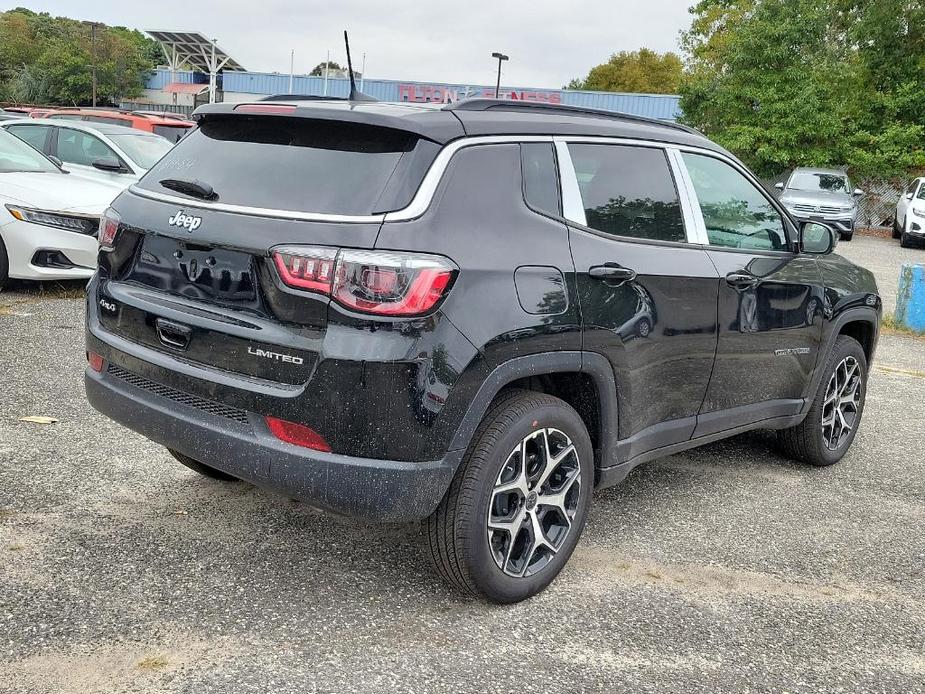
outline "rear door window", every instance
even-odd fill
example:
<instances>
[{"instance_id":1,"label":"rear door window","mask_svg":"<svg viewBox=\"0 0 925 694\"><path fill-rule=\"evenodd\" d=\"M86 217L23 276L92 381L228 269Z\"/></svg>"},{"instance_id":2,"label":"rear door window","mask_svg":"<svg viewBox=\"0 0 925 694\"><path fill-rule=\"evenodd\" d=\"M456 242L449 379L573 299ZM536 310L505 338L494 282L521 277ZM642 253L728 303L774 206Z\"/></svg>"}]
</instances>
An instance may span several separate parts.
<instances>
[{"instance_id":1,"label":"rear door window","mask_svg":"<svg viewBox=\"0 0 925 694\"><path fill-rule=\"evenodd\" d=\"M687 242L679 200L665 152L661 148L602 144L581 144L573 143L568 145L585 212L587 226L610 235L659 241Z\"/></svg>"},{"instance_id":2,"label":"rear door window","mask_svg":"<svg viewBox=\"0 0 925 694\"><path fill-rule=\"evenodd\" d=\"M45 125L14 125L7 128L10 132L40 151L45 152L48 136L51 126Z\"/></svg>"},{"instance_id":3,"label":"rear door window","mask_svg":"<svg viewBox=\"0 0 925 694\"><path fill-rule=\"evenodd\" d=\"M404 157L415 150L419 138L407 132L351 123L265 116L251 117L234 116L205 121L178 144L148 172L139 185L143 188L176 196L184 195L159 183L167 179L199 180L211 186L219 203L288 211L351 215L363 215L386 211L378 206L380 196L393 175ZM415 167L421 177L426 169Z\"/></svg>"},{"instance_id":4,"label":"rear door window","mask_svg":"<svg viewBox=\"0 0 925 694\"><path fill-rule=\"evenodd\" d=\"M88 133L64 127L59 129L57 148L58 158L67 163L91 166L95 160L104 159L119 159L115 152L98 138Z\"/></svg>"},{"instance_id":5,"label":"rear door window","mask_svg":"<svg viewBox=\"0 0 925 694\"><path fill-rule=\"evenodd\" d=\"M521 143L523 187L524 197L529 206L538 211L554 216L561 216L561 206L557 167L552 143Z\"/></svg>"}]
</instances>

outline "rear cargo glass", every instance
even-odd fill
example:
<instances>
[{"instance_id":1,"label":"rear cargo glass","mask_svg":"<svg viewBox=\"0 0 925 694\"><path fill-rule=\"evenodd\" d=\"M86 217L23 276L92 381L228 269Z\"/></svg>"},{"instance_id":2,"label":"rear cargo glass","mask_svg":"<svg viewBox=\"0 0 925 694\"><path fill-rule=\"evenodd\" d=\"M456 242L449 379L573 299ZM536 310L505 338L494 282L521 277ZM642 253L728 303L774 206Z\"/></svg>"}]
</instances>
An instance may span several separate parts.
<instances>
[{"instance_id":1,"label":"rear cargo glass","mask_svg":"<svg viewBox=\"0 0 925 694\"><path fill-rule=\"evenodd\" d=\"M414 150L418 137L401 131L351 123L263 116L255 117L239 116L205 121L172 149L139 183L141 188L177 196L183 194L161 186L159 182L166 179L198 180L211 186L220 203L287 211L353 215L377 213L377 203L405 153Z\"/></svg>"}]
</instances>

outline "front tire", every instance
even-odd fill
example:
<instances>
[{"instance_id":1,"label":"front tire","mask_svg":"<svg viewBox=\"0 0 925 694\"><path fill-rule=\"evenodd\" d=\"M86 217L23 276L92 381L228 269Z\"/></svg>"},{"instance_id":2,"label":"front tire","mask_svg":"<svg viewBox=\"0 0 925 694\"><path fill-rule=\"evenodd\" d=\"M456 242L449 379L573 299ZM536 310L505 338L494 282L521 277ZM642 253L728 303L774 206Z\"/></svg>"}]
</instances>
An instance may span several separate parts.
<instances>
[{"instance_id":1,"label":"front tire","mask_svg":"<svg viewBox=\"0 0 925 694\"><path fill-rule=\"evenodd\" d=\"M892 227L892 239L900 239L902 234L902 230L898 224L898 220L895 218Z\"/></svg>"},{"instance_id":2,"label":"front tire","mask_svg":"<svg viewBox=\"0 0 925 694\"><path fill-rule=\"evenodd\" d=\"M845 242L851 242L853 238L853 232L851 233L842 233L840 236L841 240Z\"/></svg>"},{"instance_id":3,"label":"front tire","mask_svg":"<svg viewBox=\"0 0 925 694\"><path fill-rule=\"evenodd\" d=\"M904 230L900 236L900 246L903 248L907 248L911 247L911 240L908 234Z\"/></svg>"},{"instance_id":4,"label":"front tire","mask_svg":"<svg viewBox=\"0 0 925 694\"><path fill-rule=\"evenodd\" d=\"M577 544L589 511L594 480L593 450L586 427L576 411L560 399L545 394L513 389L498 398L482 421L444 499L426 524L433 563L446 581L461 591L499 603L514 603L533 596L547 587L562 569Z\"/></svg>"},{"instance_id":5,"label":"front tire","mask_svg":"<svg viewBox=\"0 0 925 694\"><path fill-rule=\"evenodd\" d=\"M6 248L1 238L0 240L0 291L4 288L8 281L9 277L8 273L9 269L9 263Z\"/></svg>"},{"instance_id":6,"label":"front tire","mask_svg":"<svg viewBox=\"0 0 925 694\"><path fill-rule=\"evenodd\" d=\"M784 452L790 457L816 466L829 466L839 461L851 446L861 421L865 402L868 366L864 350L856 340L844 335L839 335L825 365L825 370L810 411L800 424L777 433Z\"/></svg>"},{"instance_id":7,"label":"front tire","mask_svg":"<svg viewBox=\"0 0 925 694\"><path fill-rule=\"evenodd\" d=\"M177 451L167 448L168 452L179 462L190 469L206 477L213 479L224 481L236 481L239 479L225 472L195 460Z\"/></svg>"}]
</instances>

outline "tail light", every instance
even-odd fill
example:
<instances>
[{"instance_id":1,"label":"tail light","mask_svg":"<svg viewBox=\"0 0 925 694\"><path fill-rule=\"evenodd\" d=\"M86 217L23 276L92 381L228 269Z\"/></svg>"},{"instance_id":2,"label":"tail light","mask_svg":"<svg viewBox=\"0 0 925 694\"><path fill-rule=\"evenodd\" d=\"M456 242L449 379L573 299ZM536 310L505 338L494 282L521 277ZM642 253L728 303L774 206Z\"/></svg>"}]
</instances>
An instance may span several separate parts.
<instances>
[{"instance_id":1,"label":"tail light","mask_svg":"<svg viewBox=\"0 0 925 694\"><path fill-rule=\"evenodd\" d=\"M288 246L274 249L273 259L282 280L288 286L329 296L343 306L354 311L383 316L416 316L428 312L446 295L457 268L447 258L434 255L385 251L373 251L316 247Z\"/></svg>"},{"instance_id":2,"label":"tail light","mask_svg":"<svg viewBox=\"0 0 925 694\"><path fill-rule=\"evenodd\" d=\"M102 356L97 353L91 352L87 352L87 357L89 366L93 371L100 372L102 371L104 360Z\"/></svg>"},{"instance_id":3,"label":"tail light","mask_svg":"<svg viewBox=\"0 0 925 694\"><path fill-rule=\"evenodd\" d=\"M113 249L121 218L112 208L108 208L104 213L100 221L99 233L98 238L101 250L111 250Z\"/></svg>"}]
</instances>

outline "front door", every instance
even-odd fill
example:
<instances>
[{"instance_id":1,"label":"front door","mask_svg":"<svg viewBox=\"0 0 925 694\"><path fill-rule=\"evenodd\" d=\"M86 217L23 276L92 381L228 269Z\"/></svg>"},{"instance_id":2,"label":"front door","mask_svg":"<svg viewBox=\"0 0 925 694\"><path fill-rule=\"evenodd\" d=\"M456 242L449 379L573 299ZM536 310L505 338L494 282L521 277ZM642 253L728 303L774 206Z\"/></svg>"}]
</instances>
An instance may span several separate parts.
<instances>
[{"instance_id":1,"label":"front door","mask_svg":"<svg viewBox=\"0 0 925 694\"><path fill-rule=\"evenodd\" d=\"M690 439L709 380L716 344L717 274L704 248L691 245L667 151L659 146L571 142L558 142L565 217L569 220L571 250L575 265L583 329L583 350L603 355L611 363L617 383L619 460L629 460L649 450Z\"/></svg>"},{"instance_id":2,"label":"front door","mask_svg":"<svg viewBox=\"0 0 925 694\"><path fill-rule=\"evenodd\" d=\"M128 185L127 173L112 171L104 171L93 166L93 162L99 160L114 160L123 164L124 169L130 169L117 153L99 138L92 134L79 130L63 127L57 127L56 155L63 163L65 169L73 172L78 175L123 186Z\"/></svg>"},{"instance_id":3,"label":"front door","mask_svg":"<svg viewBox=\"0 0 925 694\"><path fill-rule=\"evenodd\" d=\"M898 229L904 230L906 226L906 222L907 212L911 202L923 184L921 179L914 179L900 197L897 207L896 220Z\"/></svg>"},{"instance_id":4,"label":"front door","mask_svg":"<svg viewBox=\"0 0 925 694\"><path fill-rule=\"evenodd\" d=\"M681 153L701 216L708 254L718 273L718 344L713 372L694 436L706 435L761 420L800 413L805 388L815 364L821 342L824 301L822 274L814 257L796 253L791 240L796 232L768 196L738 168L720 158L706 153L685 152Z\"/></svg>"}]
</instances>

